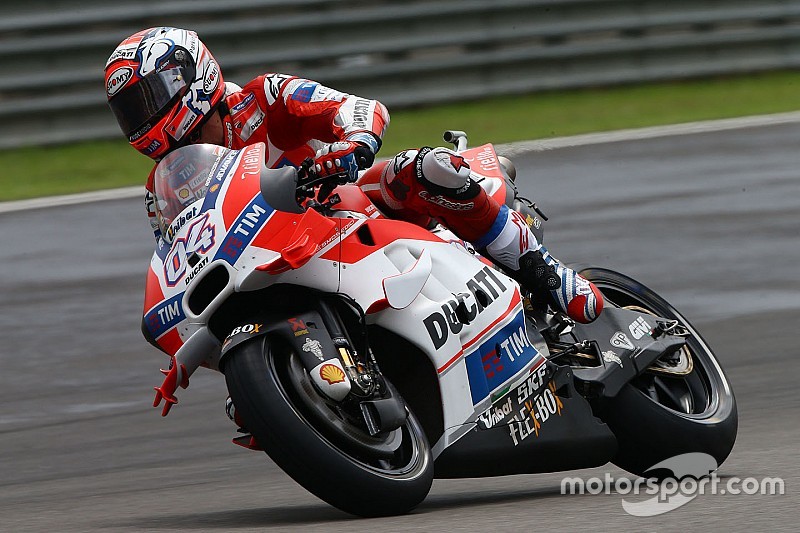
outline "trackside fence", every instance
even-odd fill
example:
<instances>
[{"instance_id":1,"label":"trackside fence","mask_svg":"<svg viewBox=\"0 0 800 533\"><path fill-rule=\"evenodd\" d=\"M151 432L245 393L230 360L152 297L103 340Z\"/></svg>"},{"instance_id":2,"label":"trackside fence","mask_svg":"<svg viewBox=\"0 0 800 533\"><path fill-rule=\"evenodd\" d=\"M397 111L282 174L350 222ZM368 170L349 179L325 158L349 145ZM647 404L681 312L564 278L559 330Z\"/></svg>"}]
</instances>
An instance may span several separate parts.
<instances>
[{"instance_id":1,"label":"trackside fence","mask_svg":"<svg viewBox=\"0 0 800 533\"><path fill-rule=\"evenodd\" d=\"M148 26L169 25L195 29L222 65L225 78L241 84L268 70L305 76L342 90L380 99L391 108L513 93L790 68L800 64L800 0L436 0L387 1L383 0L140 0L132 4L93 0L31 0L4 7L0 28L0 148L120 136L117 126L105 102L102 70L108 56L124 37Z\"/></svg>"}]
</instances>

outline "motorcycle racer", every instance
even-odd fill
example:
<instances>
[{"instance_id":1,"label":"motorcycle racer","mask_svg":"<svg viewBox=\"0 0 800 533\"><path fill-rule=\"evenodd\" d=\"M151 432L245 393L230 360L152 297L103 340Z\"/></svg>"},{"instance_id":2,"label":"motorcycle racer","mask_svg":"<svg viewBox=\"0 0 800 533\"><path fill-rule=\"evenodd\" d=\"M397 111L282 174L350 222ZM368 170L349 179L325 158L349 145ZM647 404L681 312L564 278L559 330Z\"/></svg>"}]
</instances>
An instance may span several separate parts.
<instances>
[{"instance_id":1,"label":"motorcycle racer","mask_svg":"<svg viewBox=\"0 0 800 533\"><path fill-rule=\"evenodd\" d=\"M258 76L243 87L224 81L219 65L194 32L178 28L160 27L140 31L121 42L106 62L105 75L108 102L131 146L157 162L171 151L191 143L212 143L235 149L263 141L269 149L267 166L299 165L306 157L316 157L322 174L348 170L355 180L358 169L371 165L389 119L388 111L379 102L335 91L307 79L275 73ZM153 229L159 238L153 202L153 172L146 182L146 205Z\"/></svg>"},{"instance_id":2,"label":"motorcycle racer","mask_svg":"<svg viewBox=\"0 0 800 533\"><path fill-rule=\"evenodd\" d=\"M162 26L141 31L122 41L106 62L105 77L108 103L133 148L157 161L181 146L194 143L212 143L236 150L261 141L268 146L267 167L297 166L309 156L315 159L315 170L321 175L345 172L354 183L362 170L374 164L390 114L380 102L336 91L308 79L271 72L257 77L242 87L224 81L220 67L194 31ZM436 219L504 267L508 273L534 294L539 301L546 301L580 323L592 322L602 310L603 300L598 288L554 259L535 237L519 214L498 203L472 178L469 165L456 153L445 148L426 148L407 150L367 171L360 184L378 184L380 195L370 195L390 215L426 225ZM153 171L146 182L146 208L157 240L161 238L153 197Z\"/></svg>"}]
</instances>

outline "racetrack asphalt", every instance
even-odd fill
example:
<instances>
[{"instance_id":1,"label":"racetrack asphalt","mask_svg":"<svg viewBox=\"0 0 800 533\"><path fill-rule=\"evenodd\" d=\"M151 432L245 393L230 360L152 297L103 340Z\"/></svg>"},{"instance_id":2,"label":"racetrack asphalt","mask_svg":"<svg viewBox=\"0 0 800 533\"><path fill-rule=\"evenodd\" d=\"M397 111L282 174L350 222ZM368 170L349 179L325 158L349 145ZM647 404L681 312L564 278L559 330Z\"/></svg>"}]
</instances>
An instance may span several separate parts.
<instances>
[{"instance_id":1,"label":"racetrack asphalt","mask_svg":"<svg viewBox=\"0 0 800 533\"><path fill-rule=\"evenodd\" d=\"M546 245L561 260L611 267L634 277L659 292L697 326L720 358L736 394L740 414L738 443L718 473L722 478L783 478L784 495L704 494L668 514L633 518L622 509L623 494L561 495L560 482L565 475L587 478L626 475L613 465L569 473L436 481L427 499L410 516L358 520L335 510L300 488L263 455L230 444L236 430L224 415L225 380L210 371L198 371L167 419L151 407L153 386L160 383L165 358L143 340L139 331L144 281L152 244L141 200L129 198L0 214L0 295L0 531L264 531L269 530L376 531L658 530L797 531L800 517L800 423L798 395L800 308L800 165L800 124L793 123L620 142L603 142L516 154L518 186L547 213Z\"/></svg>"}]
</instances>

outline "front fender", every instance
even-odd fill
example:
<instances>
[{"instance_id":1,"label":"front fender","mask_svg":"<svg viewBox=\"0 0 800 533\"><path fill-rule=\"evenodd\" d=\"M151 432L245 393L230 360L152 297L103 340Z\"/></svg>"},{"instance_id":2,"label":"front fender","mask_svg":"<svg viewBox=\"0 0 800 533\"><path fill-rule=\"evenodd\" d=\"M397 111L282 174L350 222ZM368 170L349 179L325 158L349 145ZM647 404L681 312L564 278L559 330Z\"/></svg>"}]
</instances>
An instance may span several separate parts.
<instances>
[{"instance_id":1,"label":"front fender","mask_svg":"<svg viewBox=\"0 0 800 533\"><path fill-rule=\"evenodd\" d=\"M306 367L310 369L315 367L326 360L335 359L337 355L337 349L319 313L313 310L309 310L291 315L278 315L274 313L265 313L260 316L255 316L233 328L223 342L220 359L220 369L224 370L225 359L232 349L241 344L262 336L269 335L289 345L300 357Z\"/></svg>"},{"instance_id":2,"label":"front fender","mask_svg":"<svg viewBox=\"0 0 800 533\"><path fill-rule=\"evenodd\" d=\"M297 354L312 380L320 391L334 401L341 401L348 395L352 387L347 371L338 357L339 352L319 313L313 309L289 316L270 314L237 326L230 333L223 344L219 368L223 371L226 358L236 347L253 339L268 336L274 341L287 345L290 350Z\"/></svg>"}]
</instances>

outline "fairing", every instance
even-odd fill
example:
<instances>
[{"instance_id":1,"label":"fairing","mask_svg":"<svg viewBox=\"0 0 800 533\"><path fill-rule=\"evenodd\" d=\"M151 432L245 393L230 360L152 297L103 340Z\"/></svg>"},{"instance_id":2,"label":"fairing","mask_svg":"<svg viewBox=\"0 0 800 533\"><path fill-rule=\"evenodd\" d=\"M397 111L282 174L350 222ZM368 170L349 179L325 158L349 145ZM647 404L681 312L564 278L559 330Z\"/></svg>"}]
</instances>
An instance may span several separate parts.
<instances>
[{"instance_id":1,"label":"fairing","mask_svg":"<svg viewBox=\"0 0 800 533\"><path fill-rule=\"evenodd\" d=\"M236 152L201 146L183 148L162 162L156 174L156 191L163 190L159 207L170 243L163 241L152 257L146 290L144 329L151 341L175 359L158 396L174 403L174 387L188 385L188 378L200 365L219 368L223 337L213 335L208 326L215 312L235 293L261 290L276 285L296 285L315 292L348 294L366 313L367 323L398 334L428 358L435 370L442 401L443 434L433 450L437 455L470 432L492 429L480 426L480 420L529 380L533 371L546 365L542 344L530 336L518 283L490 266L472 248L442 227L433 232L412 224L383 218L357 186L339 187L341 202L328 218L311 209L302 214L281 212L269 204L262 193L263 183L274 171L264 167L265 144L256 144ZM486 173L481 183L491 194L506 196L505 182L489 145L464 154L478 161ZM186 186L191 187L194 200L186 204L166 201L167 196ZM215 294L196 296L213 284ZM546 396L544 381L534 393ZM571 407L577 417L586 407ZM507 434L505 445L517 448ZM182 175L180 168L193 168Z\"/></svg>"}]
</instances>

